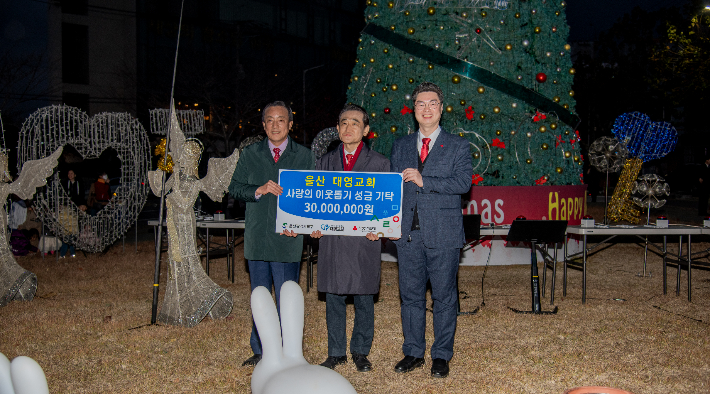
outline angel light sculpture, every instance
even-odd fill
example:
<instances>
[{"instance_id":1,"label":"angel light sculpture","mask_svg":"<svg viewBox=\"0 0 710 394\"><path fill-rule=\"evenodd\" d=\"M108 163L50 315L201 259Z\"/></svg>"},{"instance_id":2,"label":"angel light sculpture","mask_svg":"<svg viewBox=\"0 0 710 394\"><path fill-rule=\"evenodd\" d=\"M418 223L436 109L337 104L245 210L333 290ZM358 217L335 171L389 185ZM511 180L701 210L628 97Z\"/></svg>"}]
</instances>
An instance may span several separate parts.
<instances>
[{"instance_id":1,"label":"angel light sculpture","mask_svg":"<svg viewBox=\"0 0 710 394\"><path fill-rule=\"evenodd\" d=\"M0 233L0 308L13 300L33 300L37 287L37 278L35 274L19 266L16 261L8 243L6 228L7 228L7 211L3 208L0 218L2 229ZM13 182L8 184L12 179L8 171L8 158L4 152L0 152L0 198L4 203L10 194L14 194L23 199L30 199L35 194L36 188L46 185L47 179L54 171L63 148L59 147L53 154L43 159L33 160L25 162L17 179Z\"/></svg>"},{"instance_id":2,"label":"angel light sculpture","mask_svg":"<svg viewBox=\"0 0 710 394\"><path fill-rule=\"evenodd\" d=\"M196 222L193 206L200 191L205 192L212 201L220 201L227 190L239 156L238 150L226 158L211 158L208 163L208 172L204 178L199 179L197 171L202 151L202 146L198 139L185 139L174 113L171 117L169 152L174 161L173 173L165 183L165 189L161 190L163 173L160 169L149 172L148 176L152 192L158 196L166 194L169 270L166 293L157 320L167 324L191 327L196 326L208 313L213 320L227 317L231 311L233 302L231 293L213 282L202 268L200 257L196 249Z\"/></svg>"}]
</instances>

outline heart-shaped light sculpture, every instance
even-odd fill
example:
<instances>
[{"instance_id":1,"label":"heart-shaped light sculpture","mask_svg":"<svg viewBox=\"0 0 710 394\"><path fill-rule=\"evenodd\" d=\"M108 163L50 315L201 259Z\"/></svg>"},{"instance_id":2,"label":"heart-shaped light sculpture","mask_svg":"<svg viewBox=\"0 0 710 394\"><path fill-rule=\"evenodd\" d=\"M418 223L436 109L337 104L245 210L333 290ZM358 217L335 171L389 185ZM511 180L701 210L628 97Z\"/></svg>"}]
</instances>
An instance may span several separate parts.
<instances>
[{"instance_id":1,"label":"heart-shaped light sculpture","mask_svg":"<svg viewBox=\"0 0 710 394\"><path fill-rule=\"evenodd\" d=\"M47 228L66 243L73 244L79 249L89 252L100 252L124 234L135 222L145 203L148 191L147 178L151 158L148 137L142 125L128 113L100 113L90 118L80 109L64 105L56 105L41 108L31 114L24 123L20 133L18 147L18 170L26 161L39 159L48 156L58 148L71 144L84 159L98 158L105 149L113 148L122 164L119 185L109 203L93 217L82 211L73 203L60 183L57 173L50 177L45 188L37 190L35 206L37 215Z\"/></svg>"}]
</instances>

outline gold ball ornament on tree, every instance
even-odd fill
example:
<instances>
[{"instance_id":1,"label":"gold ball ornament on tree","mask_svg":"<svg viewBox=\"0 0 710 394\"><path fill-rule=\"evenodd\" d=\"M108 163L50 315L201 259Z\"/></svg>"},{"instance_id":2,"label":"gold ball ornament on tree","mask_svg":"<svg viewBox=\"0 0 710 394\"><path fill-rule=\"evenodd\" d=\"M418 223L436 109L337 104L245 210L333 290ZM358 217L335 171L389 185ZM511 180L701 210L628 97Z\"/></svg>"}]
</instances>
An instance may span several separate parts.
<instances>
[{"instance_id":1,"label":"gold ball ornament on tree","mask_svg":"<svg viewBox=\"0 0 710 394\"><path fill-rule=\"evenodd\" d=\"M515 136L517 134L516 130L513 130L510 132L511 136Z\"/></svg>"},{"instance_id":2,"label":"gold ball ornament on tree","mask_svg":"<svg viewBox=\"0 0 710 394\"><path fill-rule=\"evenodd\" d=\"M538 26L537 25L534 29L534 31L537 35L538 34L542 32L542 29Z\"/></svg>"},{"instance_id":3,"label":"gold ball ornament on tree","mask_svg":"<svg viewBox=\"0 0 710 394\"><path fill-rule=\"evenodd\" d=\"M433 70L434 69L434 65L430 63L431 64L427 64L429 65L427 66L429 70Z\"/></svg>"},{"instance_id":4,"label":"gold ball ornament on tree","mask_svg":"<svg viewBox=\"0 0 710 394\"><path fill-rule=\"evenodd\" d=\"M554 96L553 99L554 102L558 103L560 101L560 97L558 96Z\"/></svg>"},{"instance_id":5,"label":"gold ball ornament on tree","mask_svg":"<svg viewBox=\"0 0 710 394\"><path fill-rule=\"evenodd\" d=\"M502 133L502 131L500 130L496 130L495 134L498 136L500 136Z\"/></svg>"},{"instance_id":6,"label":"gold ball ornament on tree","mask_svg":"<svg viewBox=\"0 0 710 394\"><path fill-rule=\"evenodd\" d=\"M525 160L526 164L532 164L532 162L533 162L531 158L529 158Z\"/></svg>"},{"instance_id":7,"label":"gold ball ornament on tree","mask_svg":"<svg viewBox=\"0 0 710 394\"><path fill-rule=\"evenodd\" d=\"M466 101L464 100L460 100L460 105L464 106L466 103Z\"/></svg>"},{"instance_id":8,"label":"gold ball ornament on tree","mask_svg":"<svg viewBox=\"0 0 710 394\"><path fill-rule=\"evenodd\" d=\"M381 78L377 78L376 81L376 83L381 83L382 82Z\"/></svg>"},{"instance_id":9,"label":"gold ball ornament on tree","mask_svg":"<svg viewBox=\"0 0 710 394\"><path fill-rule=\"evenodd\" d=\"M520 18L521 14L518 12L517 11L514 15L515 18Z\"/></svg>"},{"instance_id":10,"label":"gold ball ornament on tree","mask_svg":"<svg viewBox=\"0 0 710 394\"><path fill-rule=\"evenodd\" d=\"M446 112L448 113L452 113L453 111L453 107L450 105L449 105L445 107Z\"/></svg>"},{"instance_id":11,"label":"gold ball ornament on tree","mask_svg":"<svg viewBox=\"0 0 710 394\"><path fill-rule=\"evenodd\" d=\"M394 65L390 63L390 64L387 65L388 70L389 69L393 69L394 67Z\"/></svg>"},{"instance_id":12,"label":"gold ball ornament on tree","mask_svg":"<svg viewBox=\"0 0 710 394\"><path fill-rule=\"evenodd\" d=\"M564 157L566 158L570 158L572 156L570 151L565 151L564 153Z\"/></svg>"},{"instance_id":13,"label":"gold ball ornament on tree","mask_svg":"<svg viewBox=\"0 0 710 394\"><path fill-rule=\"evenodd\" d=\"M465 133L461 132L460 132L457 134L461 137L464 137L465 135Z\"/></svg>"},{"instance_id":14,"label":"gold ball ornament on tree","mask_svg":"<svg viewBox=\"0 0 710 394\"><path fill-rule=\"evenodd\" d=\"M481 120L485 120L486 116L485 114L480 114L479 117Z\"/></svg>"},{"instance_id":15,"label":"gold ball ornament on tree","mask_svg":"<svg viewBox=\"0 0 710 394\"><path fill-rule=\"evenodd\" d=\"M564 47L565 50L569 51L571 49L571 45L569 44L565 44Z\"/></svg>"},{"instance_id":16,"label":"gold ball ornament on tree","mask_svg":"<svg viewBox=\"0 0 710 394\"><path fill-rule=\"evenodd\" d=\"M430 15L430 16L435 15L436 11L435 7L429 7L427 10L427 14Z\"/></svg>"},{"instance_id":17,"label":"gold ball ornament on tree","mask_svg":"<svg viewBox=\"0 0 710 394\"><path fill-rule=\"evenodd\" d=\"M392 91L397 91L398 89L398 85L396 84L392 84L390 88L391 88Z\"/></svg>"},{"instance_id":18,"label":"gold ball ornament on tree","mask_svg":"<svg viewBox=\"0 0 710 394\"><path fill-rule=\"evenodd\" d=\"M397 126L393 125L394 126L390 126L390 132L392 133L396 133L397 129L398 130Z\"/></svg>"},{"instance_id":19,"label":"gold ball ornament on tree","mask_svg":"<svg viewBox=\"0 0 710 394\"><path fill-rule=\"evenodd\" d=\"M375 114L374 112L370 114L370 116L371 118L375 118L376 116L376 112Z\"/></svg>"},{"instance_id":20,"label":"gold ball ornament on tree","mask_svg":"<svg viewBox=\"0 0 710 394\"><path fill-rule=\"evenodd\" d=\"M410 10L409 12L408 10L404 12L404 14L405 16L409 16L410 14Z\"/></svg>"},{"instance_id":21,"label":"gold ball ornament on tree","mask_svg":"<svg viewBox=\"0 0 710 394\"><path fill-rule=\"evenodd\" d=\"M579 162L580 161L580 157L576 155L573 157L573 159L575 162Z\"/></svg>"},{"instance_id":22,"label":"gold ball ornament on tree","mask_svg":"<svg viewBox=\"0 0 710 394\"><path fill-rule=\"evenodd\" d=\"M373 58L371 58L369 59L370 63L374 63L375 61L375 59Z\"/></svg>"},{"instance_id":23,"label":"gold ball ornament on tree","mask_svg":"<svg viewBox=\"0 0 710 394\"><path fill-rule=\"evenodd\" d=\"M485 17L484 18L487 16L487 12L485 11L481 11L480 13L481 17Z\"/></svg>"},{"instance_id":24,"label":"gold ball ornament on tree","mask_svg":"<svg viewBox=\"0 0 710 394\"><path fill-rule=\"evenodd\" d=\"M396 27L395 25L392 25L389 27L391 31L395 31Z\"/></svg>"},{"instance_id":25,"label":"gold ball ornament on tree","mask_svg":"<svg viewBox=\"0 0 710 394\"><path fill-rule=\"evenodd\" d=\"M569 96L572 97L575 95L575 92L572 90L569 91Z\"/></svg>"},{"instance_id":26,"label":"gold ball ornament on tree","mask_svg":"<svg viewBox=\"0 0 710 394\"><path fill-rule=\"evenodd\" d=\"M550 146L546 143L543 143L541 146L541 147L543 150L547 150L549 147Z\"/></svg>"},{"instance_id":27,"label":"gold ball ornament on tree","mask_svg":"<svg viewBox=\"0 0 710 394\"><path fill-rule=\"evenodd\" d=\"M393 1L390 1L386 4L388 4L388 8L394 8L395 3Z\"/></svg>"},{"instance_id":28,"label":"gold ball ornament on tree","mask_svg":"<svg viewBox=\"0 0 710 394\"><path fill-rule=\"evenodd\" d=\"M480 157L480 152L474 152L473 155L474 159L479 159Z\"/></svg>"},{"instance_id":29,"label":"gold ball ornament on tree","mask_svg":"<svg viewBox=\"0 0 710 394\"><path fill-rule=\"evenodd\" d=\"M459 84L461 81L461 79L459 75L454 75L452 78L452 83L457 84Z\"/></svg>"},{"instance_id":30,"label":"gold ball ornament on tree","mask_svg":"<svg viewBox=\"0 0 710 394\"><path fill-rule=\"evenodd\" d=\"M353 79L355 82L359 81L359 77L358 76L354 76Z\"/></svg>"},{"instance_id":31,"label":"gold ball ornament on tree","mask_svg":"<svg viewBox=\"0 0 710 394\"><path fill-rule=\"evenodd\" d=\"M389 51L389 49L388 48L384 48L383 51L383 53L387 54Z\"/></svg>"},{"instance_id":32,"label":"gold ball ornament on tree","mask_svg":"<svg viewBox=\"0 0 710 394\"><path fill-rule=\"evenodd\" d=\"M477 87L477 91L480 95L481 94L485 93L485 87L481 86Z\"/></svg>"},{"instance_id":33,"label":"gold ball ornament on tree","mask_svg":"<svg viewBox=\"0 0 710 394\"><path fill-rule=\"evenodd\" d=\"M466 18L468 18L468 13L466 12L462 12L461 15L461 17L465 19Z\"/></svg>"},{"instance_id":34,"label":"gold ball ornament on tree","mask_svg":"<svg viewBox=\"0 0 710 394\"><path fill-rule=\"evenodd\" d=\"M375 97L376 95L376 93L372 92L371 95L371 97Z\"/></svg>"},{"instance_id":35,"label":"gold ball ornament on tree","mask_svg":"<svg viewBox=\"0 0 710 394\"><path fill-rule=\"evenodd\" d=\"M503 161L504 158L502 154L498 154L497 156L497 160L499 161Z\"/></svg>"},{"instance_id":36,"label":"gold ball ornament on tree","mask_svg":"<svg viewBox=\"0 0 710 394\"><path fill-rule=\"evenodd\" d=\"M410 28L407 29L407 33L411 35L415 33L415 29L410 27Z\"/></svg>"},{"instance_id":37,"label":"gold ball ornament on tree","mask_svg":"<svg viewBox=\"0 0 710 394\"><path fill-rule=\"evenodd\" d=\"M382 88L382 91L385 92L387 91L387 87L386 86Z\"/></svg>"},{"instance_id":38,"label":"gold ball ornament on tree","mask_svg":"<svg viewBox=\"0 0 710 394\"><path fill-rule=\"evenodd\" d=\"M541 125L538 130L540 131L538 132L545 133L547 130L546 126L542 125Z\"/></svg>"},{"instance_id":39,"label":"gold ball ornament on tree","mask_svg":"<svg viewBox=\"0 0 710 394\"><path fill-rule=\"evenodd\" d=\"M555 123L551 123L550 125L550 129L555 130L557 129L557 124Z\"/></svg>"},{"instance_id":40,"label":"gold ball ornament on tree","mask_svg":"<svg viewBox=\"0 0 710 394\"><path fill-rule=\"evenodd\" d=\"M414 83L414 79L413 78L409 78L408 81L410 84L413 83Z\"/></svg>"},{"instance_id":41,"label":"gold ball ornament on tree","mask_svg":"<svg viewBox=\"0 0 710 394\"><path fill-rule=\"evenodd\" d=\"M379 136L380 135L376 132L373 132L372 135L373 138L378 138Z\"/></svg>"},{"instance_id":42,"label":"gold ball ornament on tree","mask_svg":"<svg viewBox=\"0 0 710 394\"><path fill-rule=\"evenodd\" d=\"M557 172L555 173L561 174L563 173L563 169L560 167L556 167L555 171Z\"/></svg>"},{"instance_id":43,"label":"gold ball ornament on tree","mask_svg":"<svg viewBox=\"0 0 710 394\"><path fill-rule=\"evenodd\" d=\"M493 112L496 114L500 113L501 109L500 111L500 107L496 106L494 107L493 108Z\"/></svg>"},{"instance_id":44,"label":"gold ball ornament on tree","mask_svg":"<svg viewBox=\"0 0 710 394\"><path fill-rule=\"evenodd\" d=\"M576 74L576 72L575 68L570 68L569 70L569 74L573 74L572 75Z\"/></svg>"},{"instance_id":45,"label":"gold ball ornament on tree","mask_svg":"<svg viewBox=\"0 0 710 394\"><path fill-rule=\"evenodd\" d=\"M564 109L569 109L569 104L566 104L566 103L562 105Z\"/></svg>"},{"instance_id":46,"label":"gold ball ornament on tree","mask_svg":"<svg viewBox=\"0 0 710 394\"><path fill-rule=\"evenodd\" d=\"M512 45L510 44L506 44L505 47L505 49L509 51L512 50Z\"/></svg>"},{"instance_id":47,"label":"gold ball ornament on tree","mask_svg":"<svg viewBox=\"0 0 710 394\"><path fill-rule=\"evenodd\" d=\"M566 136L570 134L570 131L569 130L565 130L564 132L564 136L565 134Z\"/></svg>"}]
</instances>

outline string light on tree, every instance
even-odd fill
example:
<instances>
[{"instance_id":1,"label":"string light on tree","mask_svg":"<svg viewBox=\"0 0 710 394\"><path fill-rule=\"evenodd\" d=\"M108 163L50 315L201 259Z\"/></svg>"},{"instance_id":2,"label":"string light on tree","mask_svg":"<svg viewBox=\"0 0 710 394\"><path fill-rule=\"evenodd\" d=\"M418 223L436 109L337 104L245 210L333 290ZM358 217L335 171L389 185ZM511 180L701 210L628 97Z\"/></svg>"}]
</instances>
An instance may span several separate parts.
<instances>
[{"instance_id":1,"label":"string light on tree","mask_svg":"<svg viewBox=\"0 0 710 394\"><path fill-rule=\"evenodd\" d=\"M545 143L549 146L567 128L575 129L580 121L574 111L575 101L570 93L574 74L567 41L569 30L561 3L549 0L523 4L509 1L478 1L440 0L436 1L389 1L386 7L376 7L372 1L365 10L365 16L372 16L362 33L363 50L357 50L358 58L368 60L355 66L347 100L378 114L370 123L373 130L388 130L369 140L374 149L388 156L395 139L417 130L414 117L402 108L413 108L410 93L421 82L432 81L444 90L442 128L448 132L463 136L472 144L471 157L474 164L483 159L486 163L485 171L478 171L486 180L486 185L538 185L542 174L549 176L544 185L579 184L581 168L570 157L580 157L579 145L566 142L562 153L569 152L569 158L555 149L533 149ZM481 155L482 141L491 142L494 138L505 139L505 152ZM547 114L547 120L534 121L532 114ZM500 176L485 176L495 173Z\"/></svg>"}]
</instances>

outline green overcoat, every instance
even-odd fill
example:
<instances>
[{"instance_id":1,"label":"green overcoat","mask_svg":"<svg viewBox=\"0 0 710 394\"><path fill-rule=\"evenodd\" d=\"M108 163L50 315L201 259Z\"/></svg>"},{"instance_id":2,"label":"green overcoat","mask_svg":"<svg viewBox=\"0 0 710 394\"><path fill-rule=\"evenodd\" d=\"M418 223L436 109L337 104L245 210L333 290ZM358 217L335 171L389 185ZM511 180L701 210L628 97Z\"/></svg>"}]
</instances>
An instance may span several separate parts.
<instances>
[{"instance_id":1,"label":"green overcoat","mask_svg":"<svg viewBox=\"0 0 710 394\"><path fill-rule=\"evenodd\" d=\"M304 170L313 170L315 166L315 158L312 151L295 142L289 136L287 145L276 163L269 149L268 139L250 145L244 149L240 156L229 187L230 194L235 198L246 202L245 232L244 241L244 255L246 259L277 262L296 262L301 261L303 246L303 240L301 235L295 238L285 236L275 232L277 207L277 197L271 194L262 195L257 202L255 195L256 190L270 180L278 183L279 169Z\"/></svg>"}]
</instances>

